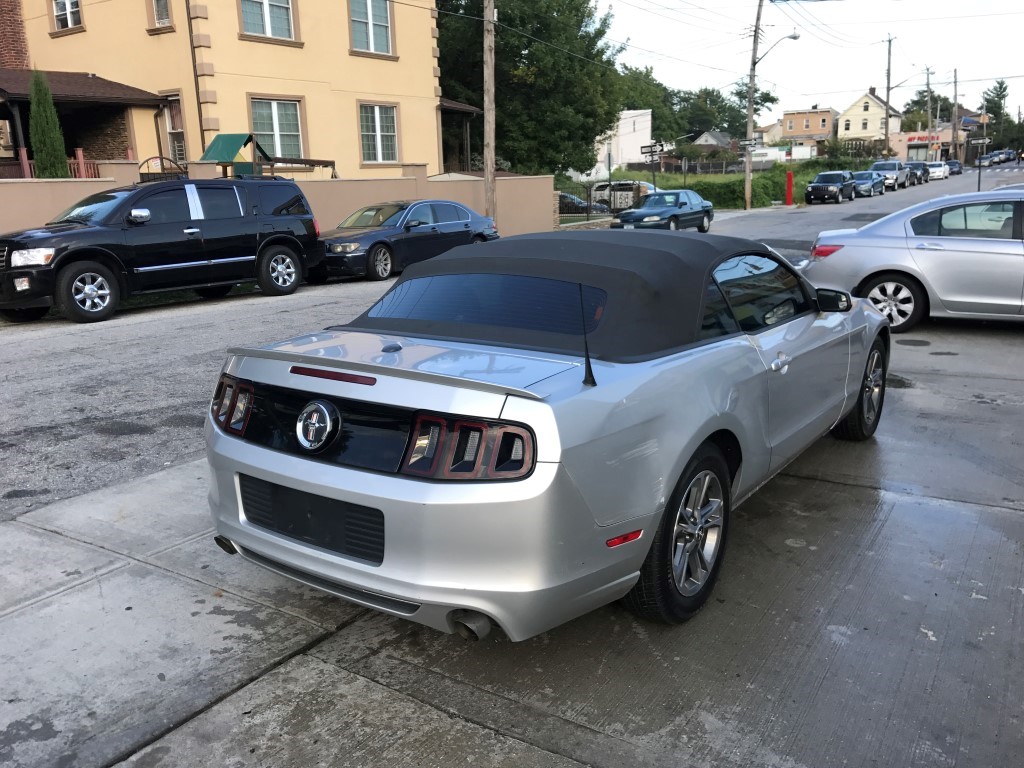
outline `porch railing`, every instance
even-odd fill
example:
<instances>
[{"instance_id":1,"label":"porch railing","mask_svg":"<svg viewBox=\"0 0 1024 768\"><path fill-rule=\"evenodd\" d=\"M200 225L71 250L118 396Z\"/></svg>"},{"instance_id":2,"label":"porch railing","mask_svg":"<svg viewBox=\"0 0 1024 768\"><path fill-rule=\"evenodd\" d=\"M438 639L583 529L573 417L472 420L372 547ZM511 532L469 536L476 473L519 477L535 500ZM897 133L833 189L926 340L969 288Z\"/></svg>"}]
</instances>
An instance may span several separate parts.
<instances>
[{"instance_id":1,"label":"porch railing","mask_svg":"<svg viewBox=\"0 0 1024 768\"><path fill-rule=\"evenodd\" d=\"M35 167L35 162L31 160L27 161L28 169L28 176L24 172L21 161L17 158L0 158L0 179L11 179L36 178ZM67 178L100 178L98 162L75 158L68 158L68 169Z\"/></svg>"}]
</instances>

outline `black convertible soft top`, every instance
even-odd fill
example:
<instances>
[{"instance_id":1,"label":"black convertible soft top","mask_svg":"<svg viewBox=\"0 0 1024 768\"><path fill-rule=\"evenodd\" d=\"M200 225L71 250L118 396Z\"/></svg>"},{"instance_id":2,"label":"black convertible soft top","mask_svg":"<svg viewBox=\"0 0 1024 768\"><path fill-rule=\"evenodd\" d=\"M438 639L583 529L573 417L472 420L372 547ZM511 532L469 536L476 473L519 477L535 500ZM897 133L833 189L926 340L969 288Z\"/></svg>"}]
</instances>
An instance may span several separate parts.
<instances>
[{"instance_id":1,"label":"black convertible soft top","mask_svg":"<svg viewBox=\"0 0 1024 768\"><path fill-rule=\"evenodd\" d=\"M603 230L530 234L510 237L480 245L462 246L429 260L411 265L377 303L345 327L394 334L478 342L575 354L582 353L583 317L577 284L583 285L588 297L584 304L591 308L592 288L606 293L606 300L593 322L587 339L592 357L621 363L660 357L696 341L701 324L705 287L715 266L733 255L770 252L763 244L739 238L671 232ZM410 281L453 275L511 275L559 281L572 287L562 293L565 313L574 312L564 334L512 325L456 322L454 314L442 317L391 314L386 310L410 293Z\"/></svg>"}]
</instances>

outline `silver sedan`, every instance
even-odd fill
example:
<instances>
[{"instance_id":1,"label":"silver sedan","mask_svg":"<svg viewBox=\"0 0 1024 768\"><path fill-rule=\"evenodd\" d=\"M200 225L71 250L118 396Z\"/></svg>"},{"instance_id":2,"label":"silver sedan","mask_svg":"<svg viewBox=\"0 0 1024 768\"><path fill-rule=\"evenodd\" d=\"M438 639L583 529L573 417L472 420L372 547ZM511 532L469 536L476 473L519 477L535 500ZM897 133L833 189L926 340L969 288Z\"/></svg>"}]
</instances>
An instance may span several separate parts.
<instances>
[{"instance_id":1,"label":"silver sedan","mask_svg":"<svg viewBox=\"0 0 1024 768\"><path fill-rule=\"evenodd\" d=\"M589 232L517 236L474 247L462 247L410 267L380 300L351 323L264 346L230 350L208 414L206 433L212 480L209 498L219 547L244 559L355 603L473 639L497 625L513 640L523 640L621 597L642 617L671 624L686 620L704 605L720 570L735 507L828 431L848 440L871 438L882 414L889 349L888 325L878 311L844 292L815 289L765 245L735 238L651 232Z\"/></svg>"},{"instance_id":2,"label":"silver sedan","mask_svg":"<svg viewBox=\"0 0 1024 768\"><path fill-rule=\"evenodd\" d=\"M1024 190L979 192L941 197L900 211L860 228L820 232L808 260L796 264L814 284L850 291L856 296L868 298L889 320L893 332L907 331L927 316L1024 321L1024 245L1021 216Z\"/></svg>"}]
</instances>

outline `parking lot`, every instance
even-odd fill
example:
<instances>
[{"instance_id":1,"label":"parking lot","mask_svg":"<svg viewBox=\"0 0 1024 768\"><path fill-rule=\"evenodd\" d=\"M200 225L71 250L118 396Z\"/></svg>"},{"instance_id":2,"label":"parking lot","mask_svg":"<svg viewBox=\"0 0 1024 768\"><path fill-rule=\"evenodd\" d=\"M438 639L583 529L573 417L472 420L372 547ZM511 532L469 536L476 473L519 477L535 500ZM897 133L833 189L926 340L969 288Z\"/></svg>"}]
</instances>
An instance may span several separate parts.
<instances>
[{"instance_id":1,"label":"parking lot","mask_svg":"<svg viewBox=\"0 0 1024 768\"><path fill-rule=\"evenodd\" d=\"M96 326L75 326L59 320L0 328L4 421L0 428L0 522L9 553L0 569L0 661L5 671L0 713L0 763L16 766L346 765L615 766L990 766L1015 764L1024 748L1024 542L1024 371L1017 362L1024 325L932 321L894 339L885 412L875 440L858 444L824 438L736 512L725 566L712 600L694 620L677 628L648 624L614 604L521 644L499 637L475 644L369 611L276 577L217 550L207 509L201 425L226 347L264 342L348 320L388 286L357 281L303 288L293 296L270 299L257 295L134 308ZM711 231L766 239L796 254L820 229L858 225L844 218L876 215L977 182L970 176L849 204L721 217Z\"/></svg>"}]
</instances>

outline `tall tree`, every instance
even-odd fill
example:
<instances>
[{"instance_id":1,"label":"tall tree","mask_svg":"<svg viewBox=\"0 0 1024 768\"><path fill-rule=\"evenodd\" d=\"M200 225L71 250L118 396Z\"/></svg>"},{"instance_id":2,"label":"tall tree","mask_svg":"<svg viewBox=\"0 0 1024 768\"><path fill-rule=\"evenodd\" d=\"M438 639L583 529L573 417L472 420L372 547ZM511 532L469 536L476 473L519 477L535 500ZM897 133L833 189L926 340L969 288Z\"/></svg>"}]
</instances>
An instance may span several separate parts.
<instances>
[{"instance_id":1,"label":"tall tree","mask_svg":"<svg viewBox=\"0 0 1024 768\"><path fill-rule=\"evenodd\" d=\"M589 0L519 0L502 6L495 35L496 153L509 162L514 171L525 172L561 172L570 168L587 169L596 163L595 139L612 129L622 104L621 77L614 63L620 49L605 40L611 16L598 16ZM438 0L441 85L445 97L482 107L482 0Z\"/></svg>"},{"instance_id":2,"label":"tall tree","mask_svg":"<svg viewBox=\"0 0 1024 768\"><path fill-rule=\"evenodd\" d=\"M656 79L651 68L638 69L626 66L622 68L623 109L652 109L652 138L657 141L672 142L676 139L685 136L690 130L686 121L677 108L679 92L667 87Z\"/></svg>"},{"instance_id":3,"label":"tall tree","mask_svg":"<svg viewBox=\"0 0 1024 768\"><path fill-rule=\"evenodd\" d=\"M743 108L714 88L702 88L696 91L685 91L680 94L679 111L686 121L691 131L698 134L708 131L722 131L734 137L745 136L746 128L745 107Z\"/></svg>"},{"instance_id":4,"label":"tall tree","mask_svg":"<svg viewBox=\"0 0 1024 768\"><path fill-rule=\"evenodd\" d=\"M1006 102L1008 95L1008 87L1004 79L998 79L993 86L983 92L984 106L985 111L991 116L990 132L998 132L1002 129L1007 117L1006 108Z\"/></svg>"},{"instance_id":5,"label":"tall tree","mask_svg":"<svg viewBox=\"0 0 1024 768\"><path fill-rule=\"evenodd\" d=\"M30 142L32 149L36 178L60 178L68 176L68 166L63 137L50 89L43 73L33 69L30 82Z\"/></svg>"},{"instance_id":6,"label":"tall tree","mask_svg":"<svg viewBox=\"0 0 1024 768\"><path fill-rule=\"evenodd\" d=\"M766 90L755 89L754 98L754 112L755 118L767 107L777 104L779 100L775 94ZM747 88L748 78L743 78L736 86L732 93L732 99L745 113L747 101ZM745 136L745 122L742 136Z\"/></svg>"}]
</instances>

